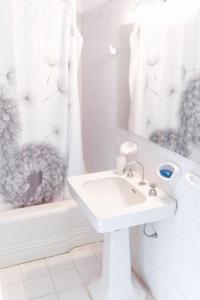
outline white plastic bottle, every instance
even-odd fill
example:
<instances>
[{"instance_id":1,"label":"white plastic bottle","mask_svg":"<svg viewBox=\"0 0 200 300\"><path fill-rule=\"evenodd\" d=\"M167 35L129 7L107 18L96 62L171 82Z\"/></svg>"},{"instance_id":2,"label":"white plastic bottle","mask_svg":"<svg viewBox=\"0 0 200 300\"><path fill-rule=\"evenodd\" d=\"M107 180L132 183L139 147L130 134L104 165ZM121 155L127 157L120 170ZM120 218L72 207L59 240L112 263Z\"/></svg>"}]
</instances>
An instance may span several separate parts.
<instances>
[{"instance_id":1,"label":"white plastic bottle","mask_svg":"<svg viewBox=\"0 0 200 300\"><path fill-rule=\"evenodd\" d=\"M116 166L117 172L118 175L122 175L125 167L126 167L127 163L127 157L124 155L121 154L117 156Z\"/></svg>"}]
</instances>

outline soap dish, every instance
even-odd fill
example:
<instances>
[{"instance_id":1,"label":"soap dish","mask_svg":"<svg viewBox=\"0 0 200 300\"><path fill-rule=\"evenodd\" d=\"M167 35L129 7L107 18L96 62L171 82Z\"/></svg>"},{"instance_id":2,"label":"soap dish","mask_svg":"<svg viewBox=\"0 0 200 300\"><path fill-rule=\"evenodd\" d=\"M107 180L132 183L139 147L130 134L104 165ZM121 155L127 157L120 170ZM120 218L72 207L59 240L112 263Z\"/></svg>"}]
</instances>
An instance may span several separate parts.
<instances>
[{"instance_id":1,"label":"soap dish","mask_svg":"<svg viewBox=\"0 0 200 300\"><path fill-rule=\"evenodd\" d=\"M180 168L175 164L171 162L165 162L167 163L162 163L159 167L157 172L159 177L160 177L164 180L168 181L172 181L176 180L180 178L181 172Z\"/></svg>"}]
</instances>

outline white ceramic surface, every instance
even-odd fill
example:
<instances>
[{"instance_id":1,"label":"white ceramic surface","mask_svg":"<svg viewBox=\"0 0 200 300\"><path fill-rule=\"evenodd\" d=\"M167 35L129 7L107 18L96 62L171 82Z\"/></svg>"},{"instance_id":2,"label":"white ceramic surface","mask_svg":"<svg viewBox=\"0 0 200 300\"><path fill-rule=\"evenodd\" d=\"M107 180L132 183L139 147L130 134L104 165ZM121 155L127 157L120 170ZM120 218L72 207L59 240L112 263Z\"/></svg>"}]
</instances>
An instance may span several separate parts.
<instances>
[{"instance_id":1,"label":"white ceramic surface","mask_svg":"<svg viewBox=\"0 0 200 300\"><path fill-rule=\"evenodd\" d=\"M43 205L0 212L0 230L1 234L0 247L0 268L8 267L13 265L60 254L70 250L75 247L102 239L100 235L95 232L82 213L74 200L66 200Z\"/></svg>"},{"instance_id":2,"label":"white ceramic surface","mask_svg":"<svg viewBox=\"0 0 200 300\"><path fill-rule=\"evenodd\" d=\"M97 231L104 233L104 240L103 263L101 277L89 284L89 291L93 300L147 300L147 295L136 281L132 279L131 272L131 263L130 244L129 227L136 225L162 220L173 216L176 209L176 202L168 196L159 190L156 197L151 197L148 195L149 189L149 184L139 186L140 176L136 176L132 178L123 177L116 174L116 170L103 172L83 175L69 178L68 180L75 199L83 210L88 219Z\"/></svg>"},{"instance_id":3,"label":"white ceramic surface","mask_svg":"<svg viewBox=\"0 0 200 300\"><path fill-rule=\"evenodd\" d=\"M134 178L129 178L117 175L115 171L104 171L106 172L93 173L69 178L68 180L75 199L83 210L87 218L97 231L103 233L130 227L142 224L165 219L172 217L176 209L176 202L171 198L160 190L158 188L158 193L156 197L151 197L148 195L149 189L149 184L142 186L138 185L140 178L137 174Z\"/></svg>"}]
</instances>

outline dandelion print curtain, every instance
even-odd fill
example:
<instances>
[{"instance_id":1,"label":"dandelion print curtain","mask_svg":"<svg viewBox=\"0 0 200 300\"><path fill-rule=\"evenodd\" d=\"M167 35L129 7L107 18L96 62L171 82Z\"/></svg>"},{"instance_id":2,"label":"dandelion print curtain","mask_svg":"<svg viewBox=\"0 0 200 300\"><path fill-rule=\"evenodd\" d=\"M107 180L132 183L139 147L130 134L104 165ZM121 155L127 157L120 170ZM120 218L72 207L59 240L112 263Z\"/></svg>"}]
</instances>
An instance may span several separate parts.
<instances>
[{"instance_id":1,"label":"dandelion print curtain","mask_svg":"<svg viewBox=\"0 0 200 300\"><path fill-rule=\"evenodd\" d=\"M76 27L75 18L75 0L0 0L0 209L18 208L57 201L67 197L66 176L77 174L83 171L83 166L80 123L80 112L77 82L77 76L78 64L82 40Z\"/></svg>"},{"instance_id":2,"label":"dandelion print curtain","mask_svg":"<svg viewBox=\"0 0 200 300\"><path fill-rule=\"evenodd\" d=\"M154 7L150 10L146 9L146 18L135 24L130 40L131 46L130 81L131 105L129 123L129 130L160 145L198 162L200 162L199 149L200 151L200 33L200 10L196 9L178 17L178 13L183 13L182 11L178 12L174 12L174 21L172 18L173 4L167 11L167 4L162 4L155 17ZM154 12L154 17L149 16Z\"/></svg>"}]
</instances>

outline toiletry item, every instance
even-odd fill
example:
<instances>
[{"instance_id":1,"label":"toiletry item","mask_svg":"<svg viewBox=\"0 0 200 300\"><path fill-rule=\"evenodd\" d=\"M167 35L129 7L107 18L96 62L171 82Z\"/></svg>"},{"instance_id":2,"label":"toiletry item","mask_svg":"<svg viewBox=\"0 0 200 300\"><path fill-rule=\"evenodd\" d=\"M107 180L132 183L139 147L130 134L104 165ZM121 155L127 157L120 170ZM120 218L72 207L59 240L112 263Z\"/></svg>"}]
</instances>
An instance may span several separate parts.
<instances>
[{"instance_id":1,"label":"toiletry item","mask_svg":"<svg viewBox=\"0 0 200 300\"><path fill-rule=\"evenodd\" d=\"M173 176L173 171L168 169L161 169L160 172L161 176L165 177L166 178L171 178L172 174Z\"/></svg>"},{"instance_id":2,"label":"toiletry item","mask_svg":"<svg viewBox=\"0 0 200 300\"><path fill-rule=\"evenodd\" d=\"M125 155L120 154L120 155L117 156L116 166L117 170L117 174L120 175L122 175L125 168L127 164L127 159Z\"/></svg>"},{"instance_id":3,"label":"toiletry item","mask_svg":"<svg viewBox=\"0 0 200 300\"><path fill-rule=\"evenodd\" d=\"M179 167L174 163L170 162L167 162L160 165L157 171L157 173L159 176L161 178L166 181L173 182L171 183L178 181L181 175L181 171Z\"/></svg>"},{"instance_id":4,"label":"toiletry item","mask_svg":"<svg viewBox=\"0 0 200 300\"><path fill-rule=\"evenodd\" d=\"M128 141L124 143L120 146L120 154L128 156L129 155L133 155L137 154L138 150L138 145L136 143L129 141Z\"/></svg>"}]
</instances>

